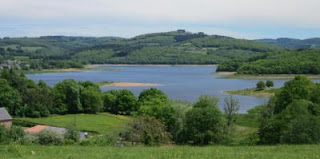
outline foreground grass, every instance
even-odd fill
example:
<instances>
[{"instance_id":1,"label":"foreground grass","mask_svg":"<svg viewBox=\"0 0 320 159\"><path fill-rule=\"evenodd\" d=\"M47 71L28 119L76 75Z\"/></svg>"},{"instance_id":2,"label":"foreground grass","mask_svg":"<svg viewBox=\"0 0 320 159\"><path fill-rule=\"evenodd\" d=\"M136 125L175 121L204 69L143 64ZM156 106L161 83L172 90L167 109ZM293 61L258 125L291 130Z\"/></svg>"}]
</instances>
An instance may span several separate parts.
<instances>
[{"instance_id":1,"label":"foreground grass","mask_svg":"<svg viewBox=\"0 0 320 159\"><path fill-rule=\"evenodd\" d=\"M315 159L320 158L320 145L294 145L290 146L286 145L274 146L232 146L234 147L222 146L194 147L188 146L174 146L152 147L111 147L77 146L45 146L33 145L29 146L13 145L9 145L7 146L0 146L0 158L3 159L13 158L36 159L59 158L78 159L96 158L119 159L211 159L215 158L222 159L248 159L252 158L259 159L295 159L306 158Z\"/></svg>"},{"instance_id":2,"label":"foreground grass","mask_svg":"<svg viewBox=\"0 0 320 159\"><path fill-rule=\"evenodd\" d=\"M98 114L80 114L62 115L58 115L52 116L45 118L18 118L14 120L18 120L32 123L37 124L42 124L60 127L70 127L76 125L76 126L79 130L88 131L92 131L104 134L107 133L111 132L115 129L120 128L127 122L131 120L131 118L127 116L115 115L107 113L102 113Z\"/></svg>"},{"instance_id":3,"label":"foreground grass","mask_svg":"<svg viewBox=\"0 0 320 159\"><path fill-rule=\"evenodd\" d=\"M224 91L222 92L227 94L234 95L240 95L249 96L266 97L270 97L274 95L279 89L274 88L262 90L256 90L256 88L246 88L248 89L238 90L230 90Z\"/></svg>"}]
</instances>

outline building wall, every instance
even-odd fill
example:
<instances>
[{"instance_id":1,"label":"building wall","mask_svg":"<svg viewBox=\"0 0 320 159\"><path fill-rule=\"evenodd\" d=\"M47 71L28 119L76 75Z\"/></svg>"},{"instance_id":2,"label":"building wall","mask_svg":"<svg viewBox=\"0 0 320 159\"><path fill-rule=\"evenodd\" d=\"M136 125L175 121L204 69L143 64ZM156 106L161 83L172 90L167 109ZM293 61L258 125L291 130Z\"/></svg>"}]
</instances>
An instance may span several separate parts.
<instances>
[{"instance_id":1,"label":"building wall","mask_svg":"<svg viewBox=\"0 0 320 159\"><path fill-rule=\"evenodd\" d=\"M0 121L0 125L4 125L6 128L7 126L7 128L12 126L12 121Z\"/></svg>"}]
</instances>

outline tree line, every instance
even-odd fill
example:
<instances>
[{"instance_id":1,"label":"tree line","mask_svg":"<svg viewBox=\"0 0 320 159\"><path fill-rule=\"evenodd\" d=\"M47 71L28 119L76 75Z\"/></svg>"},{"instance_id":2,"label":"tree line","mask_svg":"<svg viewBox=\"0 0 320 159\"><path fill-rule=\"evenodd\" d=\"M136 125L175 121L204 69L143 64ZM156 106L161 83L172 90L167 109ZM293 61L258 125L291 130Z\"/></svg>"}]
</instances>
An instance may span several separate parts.
<instances>
[{"instance_id":1,"label":"tree line","mask_svg":"<svg viewBox=\"0 0 320 159\"><path fill-rule=\"evenodd\" d=\"M219 98L203 95L193 104L178 103L170 100L165 93L158 89L154 88L147 89L141 92L137 98L130 90L110 90L106 92L101 92L99 86L89 81L76 82L75 80L65 80L57 84L52 88L48 86L42 81L36 83L28 79L22 74L18 74L12 70L5 70L1 73L0 86L0 101L1 106L5 106L13 116L44 117L54 114L65 114L109 112L113 114L129 115L134 118L114 137L107 137L107 141L120 139L131 143L140 143L148 145L171 144L171 143L182 144L202 145L215 144L229 144L233 143L232 134L235 133L235 122L237 119L237 113L239 109L239 102L235 97L231 96L224 99L224 106L222 110L218 107ZM275 96L271 98L268 104L254 108L256 113L259 114L259 121L260 125L258 133L254 133L244 140L250 144L305 144L320 143L319 130L320 132L320 85L311 81L307 77L301 76L297 76L294 80L286 82L283 88L278 91Z\"/></svg>"}]
</instances>

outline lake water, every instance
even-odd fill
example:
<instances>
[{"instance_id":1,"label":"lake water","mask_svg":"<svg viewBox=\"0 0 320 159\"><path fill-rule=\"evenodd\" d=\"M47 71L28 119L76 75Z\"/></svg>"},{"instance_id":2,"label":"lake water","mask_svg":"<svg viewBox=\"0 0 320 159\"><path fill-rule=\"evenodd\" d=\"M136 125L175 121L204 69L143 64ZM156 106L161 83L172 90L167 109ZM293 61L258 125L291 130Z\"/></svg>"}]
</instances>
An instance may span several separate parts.
<instances>
[{"instance_id":1,"label":"lake water","mask_svg":"<svg viewBox=\"0 0 320 159\"><path fill-rule=\"evenodd\" d=\"M199 96L204 94L213 96L217 96L221 99L220 104L221 108L223 105L223 99L227 96L221 92L224 90L232 90L250 88L255 87L258 80L230 79L221 79L221 75L215 74L216 66L123 66L114 65L110 66L102 66L96 68L106 68L117 69L117 71L109 71L105 70L103 71L73 72L53 73L31 74L25 75L29 78L36 81L40 80L44 80L51 86L66 79L74 79L78 81L89 80L95 82L109 81L120 82L127 82L150 83L160 84L157 88L163 91L172 99L186 100L192 102L196 101ZM236 96L240 103L240 112L243 113L252 107L266 103L269 98L260 97ZM111 89L128 89L132 91L137 95L143 90L150 87L100 87L104 91ZM275 84L275 87L281 87L286 80L274 80Z\"/></svg>"}]
</instances>

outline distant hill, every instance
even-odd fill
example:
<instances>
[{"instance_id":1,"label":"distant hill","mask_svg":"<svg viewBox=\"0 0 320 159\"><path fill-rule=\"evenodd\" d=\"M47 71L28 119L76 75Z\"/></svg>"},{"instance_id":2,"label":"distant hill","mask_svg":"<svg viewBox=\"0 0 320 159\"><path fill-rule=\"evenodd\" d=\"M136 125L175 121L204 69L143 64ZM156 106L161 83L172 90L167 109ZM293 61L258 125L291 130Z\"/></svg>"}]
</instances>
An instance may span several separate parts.
<instances>
[{"instance_id":1,"label":"distant hill","mask_svg":"<svg viewBox=\"0 0 320 159\"><path fill-rule=\"evenodd\" d=\"M320 38L313 38L302 40L298 39L286 38L280 38L276 39L260 39L255 41L262 42L272 44L273 44L286 48L293 49L297 49L314 48L320 48Z\"/></svg>"},{"instance_id":2,"label":"distant hill","mask_svg":"<svg viewBox=\"0 0 320 159\"><path fill-rule=\"evenodd\" d=\"M197 33L193 33L182 30L168 32L145 34L130 38L106 37L101 38L89 37L48 36L36 38L6 38L0 39L0 63L9 59L23 59L23 62L29 64L31 69L44 68L55 68L80 67L84 64L217 64L231 60L241 60L249 58L253 55L282 50L282 47L273 44L269 44L261 42L216 35L208 35L201 32Z\"/></svg>"}]
</instances>

